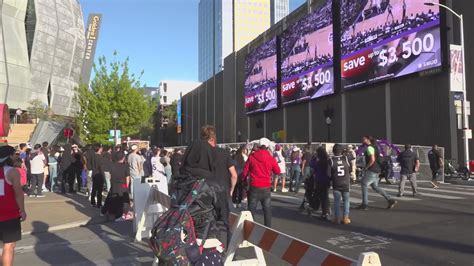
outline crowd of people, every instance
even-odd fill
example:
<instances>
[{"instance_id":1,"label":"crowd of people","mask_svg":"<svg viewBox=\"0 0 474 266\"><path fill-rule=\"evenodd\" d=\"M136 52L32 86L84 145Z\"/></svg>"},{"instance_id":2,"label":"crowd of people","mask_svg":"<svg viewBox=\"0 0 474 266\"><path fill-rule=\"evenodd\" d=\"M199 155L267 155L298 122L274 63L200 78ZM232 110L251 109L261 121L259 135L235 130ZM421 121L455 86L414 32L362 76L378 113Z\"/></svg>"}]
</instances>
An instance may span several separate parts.
<instances>
[{"instance_id":1,"label":"crowd of people","mask_svg":"<svg viewBox=\"0 0 474 266\"><path fill-rule=\"evenodd\" d=\"M298 193L304 183L305 193L299 210L313 212L321 208L321 220L330 220L335 224L350 224L350 197L351 183L356 182L356 147L335 144L332 149L332 157L322 145L314 153L310 144L301 149L290 144L280 145L264 138L252 143L242 145L238 149L218 148L216 131L213 126L204 126L201 131L201 140L195 141L185 149L168 150L162 147L140 148L136 145L111 147L97 144L85 146L81 149L77 144L49 147L48 143L37 144L32 148L27 144L21 144L18 149L8 146L0 147L0 197L0 240L4 242L2 264L11 265L15 244L21 237L20 221L25 220L27 216L24 204L24 196L43 197L45 189L61 193L83 193L89 197L91 206L99 208L102 215L112 216L117 221L130 220L132 216L134 181L141 182L151 177L159 184L158 189L165 194L173 195L172 200L180 199L174 194L177 188L187 184L190 178L206 180L206 189L198 192L198 203L190 207L197 238L209 240L204 253L209 252L214 259L228 244L231 236L228 217L232 206L238 210L246 207L255 216L259 202L263 210L265 226L272 227L272 215L271 206L272 192ZM365 162L360 180L362 192L362 201L358 209L368 210L368 188L370 187L387 200L387 208L392 208L398 203L378 185L383 166L381 149L374 138L367 136L362 138ZM416 185L416 175L420 167L419 159L408 143L397 158L401 166L399 192L398 197L404 196L404 187L407 180L411 182L414 198L419 194ZM428 156L433 176L433 187L437 187L436 180L442 171L443 159L434 145ZM329 195L331 187L334 198L331 216ZM185 189L186 193L193 190Z\"/></svg>"},{"instance_id":2,"label":"crowd of people","mask_svg":"<svg viewBox=\"0 0 474 266\"><path fill-rule=\"evenodd\" d=\"M284 79L292 77L294 75L308 71L324 64L332 62L333 58L331 55L327 54L328 55L318 55L317 57L313 58L308 58L307 60L291 64L288 65L288 64L283 67L282 68L282 78Z\"/></svg>"}]
</instances>

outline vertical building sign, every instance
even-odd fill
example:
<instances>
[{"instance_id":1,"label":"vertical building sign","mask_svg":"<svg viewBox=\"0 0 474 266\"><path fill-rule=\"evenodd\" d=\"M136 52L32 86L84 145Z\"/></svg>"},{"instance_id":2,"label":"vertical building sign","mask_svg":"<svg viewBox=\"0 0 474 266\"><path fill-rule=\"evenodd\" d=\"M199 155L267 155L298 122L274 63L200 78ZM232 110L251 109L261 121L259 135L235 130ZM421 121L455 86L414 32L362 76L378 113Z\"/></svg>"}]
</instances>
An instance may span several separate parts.
<instances>
[{"instance_id":1,"label":"vertical building sign","mask_svg":"<svg viewBox=\"0 0 474 266\"><path fill-rule=\"evenodd\" d=\"M182 130L182 110L181 106L182 100L181 95L177 102L177 133L180 134L181 134Z\"/></svg>"},{"instance_id":2,"label":"vertical building sign","mask_svg":"<svg viewBox=\"0 0 474 266\"><path fill-rule=\"evenodd\" d=\"M92 68L93 63L99 35L100 26L102 19L102 14L90 14L88 20L86 38L86 46L83 63L81 79L82 83L89 84Z\"/></svg>"}]
</instances>

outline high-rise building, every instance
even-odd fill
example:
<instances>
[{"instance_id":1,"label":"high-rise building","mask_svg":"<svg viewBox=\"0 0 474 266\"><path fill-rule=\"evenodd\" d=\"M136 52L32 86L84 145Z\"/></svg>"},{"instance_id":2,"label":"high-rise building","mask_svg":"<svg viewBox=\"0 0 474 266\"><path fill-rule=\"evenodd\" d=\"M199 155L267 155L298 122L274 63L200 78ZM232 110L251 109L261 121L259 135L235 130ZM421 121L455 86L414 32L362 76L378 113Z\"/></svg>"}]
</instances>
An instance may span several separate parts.
<instances>
[{"instance_id":1,"label":"high-rise building","mask_svg":"<svg viewBox=\"0 0 474 266\"><path fill-rule=\"evenodd\" d=\"M180 98L180 95L184 95L188 93L201 85L202 84L198 82L188 81L179 81L165 80L160 82L158 89L158 94L160 98L160 105L165 106L169 105L176 101Z\"/></svg>"},{"instance_id":2,"label":"high-rise building","mask_svg":"<svg viewBox=\"0 0 474 266\"><path fill-rule=\"evenodd\" d=\"M66 116L73 116L79 108L74 100L75 94L75 88L79 85L85 49L85 35L83 17L81 7L77 0L17 0L15 1L0 1L1 14L0 19L1 30L0 35L0 99L14 109L18 108L25 109L29 106L29 100L38 99L53 110L54 114Z\"/></svg>"},{"instance_id":3,"label":"high-rise building","mask_svg":"<svg viewBox=\"0 0 474 266\"><path fill-rule=\"evenodd\" d=\"M199 48L199 81L203 82L215 74L223 69L223 62L224 58L234 51L241 49L260 34L270 27L273 22L277 22L289 13L289 0L200 0L199 5L199 39L198 44Z\"/></svg>"}]
</instances>

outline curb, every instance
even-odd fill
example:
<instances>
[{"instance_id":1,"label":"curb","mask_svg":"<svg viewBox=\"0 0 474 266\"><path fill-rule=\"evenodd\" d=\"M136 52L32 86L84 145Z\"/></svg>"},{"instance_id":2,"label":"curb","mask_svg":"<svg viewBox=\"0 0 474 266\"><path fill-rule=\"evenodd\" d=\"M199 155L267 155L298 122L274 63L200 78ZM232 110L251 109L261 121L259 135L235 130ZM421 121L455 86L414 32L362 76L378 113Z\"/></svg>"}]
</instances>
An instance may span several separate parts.
<instances>
[{"instance_id":1,"label":"curb","mask_svg":"<svg viewBox=\"0 0 474 266\"><path fill-rule=\"evenodd\" d=\"M88 219L86 220L82 220L74 222L63 224L58 225L49 227L47 230L35 231L30 231L22 232L22 236L34 235L44 233L49 233L62 230L74 228L79 227L84 227L90 225L92 225L101 224L105 222L92 222L91 223L92 219Z\"/></svg>"}]
</instances>

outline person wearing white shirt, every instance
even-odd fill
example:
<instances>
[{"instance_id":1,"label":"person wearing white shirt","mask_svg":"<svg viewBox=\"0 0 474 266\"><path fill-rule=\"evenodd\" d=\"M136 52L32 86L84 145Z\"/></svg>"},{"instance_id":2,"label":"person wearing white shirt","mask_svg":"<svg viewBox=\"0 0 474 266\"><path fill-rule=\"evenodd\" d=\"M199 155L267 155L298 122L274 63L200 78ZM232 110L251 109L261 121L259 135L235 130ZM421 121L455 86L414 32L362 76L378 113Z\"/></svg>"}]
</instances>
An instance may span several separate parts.
<instances>
[{"instance_id":1,"label":"person wearing white shirt","mask_svg":"<svg viewBox=\"0 0 474 266\"><path fill-rule=\"evenodd\" d=\"M36 144L34 147L35 152L30 156L31 179L31 187L29 197L45 197L42 193L42 189L44 180L44 168L47 164L46 163L46 158L42 152L41 149L42 146L40 144Z\"/></svg>"},{"instance_id":2,"label":"person wearing white shirt","mask_svg":"<svg viewBox=\"0 0 474 266\"><path fill-rule=\"evenodd\" d=\"M161 162L160 161L160 149L156 147L153 151L153 157L151 158L152 172L152 177L157 185L159 191L164 194L168 195L168 184L166 175L165 168ZM163 212L165 211L165 207L160 204L158 207L159 212Z\"/></svg>"}]
</instances>

